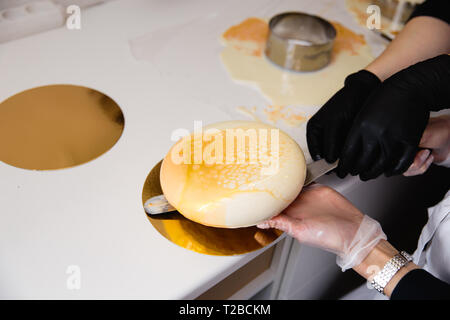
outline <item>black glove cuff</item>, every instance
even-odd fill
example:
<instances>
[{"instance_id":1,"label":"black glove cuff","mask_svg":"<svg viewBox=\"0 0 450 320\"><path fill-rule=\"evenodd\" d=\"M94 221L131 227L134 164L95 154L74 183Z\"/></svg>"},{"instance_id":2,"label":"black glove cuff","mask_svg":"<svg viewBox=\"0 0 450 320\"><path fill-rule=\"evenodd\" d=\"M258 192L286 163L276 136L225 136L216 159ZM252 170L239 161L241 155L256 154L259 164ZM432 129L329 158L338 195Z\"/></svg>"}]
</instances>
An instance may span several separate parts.
<instances>
[{"instance_id":1,"label":"black glove cuff","mask_svg":"<svg viewBox=\"0 0 450 320\"><path fill-rule=\"evenodd\" d=\"M352 85L359 85L365 87L369 87L371 88L380 84L382 82L381 81L376 75L369 71L363 69L346 77L345 82L344 81L345 86Z\"/></svg>"}]
</instances>

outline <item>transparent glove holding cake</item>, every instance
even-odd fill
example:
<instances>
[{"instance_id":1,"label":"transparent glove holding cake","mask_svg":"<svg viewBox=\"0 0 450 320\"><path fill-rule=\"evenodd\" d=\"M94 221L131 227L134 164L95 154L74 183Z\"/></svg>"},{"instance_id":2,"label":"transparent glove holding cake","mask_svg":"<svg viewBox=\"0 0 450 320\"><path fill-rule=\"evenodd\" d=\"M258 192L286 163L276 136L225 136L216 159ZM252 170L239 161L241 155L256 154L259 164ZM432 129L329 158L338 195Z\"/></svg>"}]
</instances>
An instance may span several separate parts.
<instances>
[{"instance_id":1,"label":"transparent glove holding cake","mask_svg":"<svg viewBox=\"0 0 450 320\"><path fill-rule=\"evenodd\" d=\"M317 184L313 184L303 190L295 201L279 215L258 225L259 229L274 228L284 231L301 242L337 254L337 264L345 271L361 263L381 239L387 239L379 223L368 216L363 214L344 197L331 188Z\"/></svg>"}]
</instances>

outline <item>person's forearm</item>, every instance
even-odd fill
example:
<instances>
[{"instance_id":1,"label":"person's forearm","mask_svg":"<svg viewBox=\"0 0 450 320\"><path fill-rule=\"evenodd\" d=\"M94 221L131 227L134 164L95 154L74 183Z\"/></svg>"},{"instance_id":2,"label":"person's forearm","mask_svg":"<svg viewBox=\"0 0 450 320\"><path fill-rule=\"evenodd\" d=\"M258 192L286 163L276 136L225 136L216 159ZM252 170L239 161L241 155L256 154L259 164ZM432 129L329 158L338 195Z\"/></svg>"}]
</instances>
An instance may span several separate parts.
<instances>
[{"instance_id":1,"label":"person's forearm","mask_svg":"<svg viewBox=\"0 0 450 320\"><path fill-rule=\"evenodd\" d=\"M377 245L369 254L364 260L363 262L353 268L355 271L366 279L374 276L377 272L382 270L385 264L399 252L390 243L385 240L381 240ZM420 267L411 262L405 266L401 268L389 282L386 286L384 290L386 296L390 297L394 289L400 280L409 272Z\"/></svg>"},{"instance_id":2,"label":"person's forearm","mask_svg":"<svg viewBox=\"0 0 450 320\"><path fill-rule=\"evenodd\" d=\"M397 72L409 66L421 61L443 54L450 53L450 25L439 19L426 16L419 16L409 21L404 28L380 56L368 65L365 69L375 74L383 81Z\"/></svg>"}]
</instances>

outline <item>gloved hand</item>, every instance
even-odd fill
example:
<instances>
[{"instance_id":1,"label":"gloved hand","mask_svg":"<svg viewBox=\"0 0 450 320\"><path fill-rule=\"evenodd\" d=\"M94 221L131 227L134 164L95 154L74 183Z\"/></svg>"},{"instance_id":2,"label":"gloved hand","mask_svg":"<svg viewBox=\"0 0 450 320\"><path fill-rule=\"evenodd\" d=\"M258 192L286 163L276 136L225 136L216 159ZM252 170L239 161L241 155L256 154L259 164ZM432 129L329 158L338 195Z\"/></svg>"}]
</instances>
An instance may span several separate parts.
<instances>
[{"instance_id":1,"label":"gloved hand","mask_svg":"<svg viewBox=\"0 0 450 320\"><path fill-rule=\"evenodd\" d=\"M404 174L404 176L411 176L423 174L434 161L437 165L450 166L450 115L444 115L430 118L419 144L419 147L428 149L421 150L417 153L412 164Z\"/></svg>"},{"instance_id":2,"label":"gloved hand","mask_svg":"<svg viewBox=\"0 0 450 320\"><path fill-rule=\"evenodd\" d=\"M311 155L314 160L318 160L324 158L331 163L337 160L353 121L356 115L362 107L364 102L368 96L381 82L377 76L366 70L362 70L350 75L345 79L345 85L329 100L321 108L307 123L307 141L309 150Z\"/></svg>"},{"instance_id":3,"label":"gloved hand","mask_svg":"<svg viewBox=\"0 0 450 320\"><path fill-rule=\"evenodd\" d=\"M259 228L275 228L284 231L301 242L335 253L337 257L337 263L344 271L361 263L380 240L387 239L378 222L363 214L345 198L333 189L318 184L314 184L305 188L294 202L279 215L258 225Z\"/></svg>"},{"instance_id":4,"label":"gloved hand","mask_svg":"<svg viewBox=\"0 0 450 320\"><path fill-rule=\"evenodd\" d=\"M429 117L429 111L434 111L450 105L450 55L441 55L406 68L387 79L371 94L356 117L343 147L337 171L338 176L343 177L348 173L355 175L360 175L361 180L367 180L375 178L383 173L387 176L398 174L405 172L411 164L418 150L419 143Z\"/></svg>"}]
</instances>

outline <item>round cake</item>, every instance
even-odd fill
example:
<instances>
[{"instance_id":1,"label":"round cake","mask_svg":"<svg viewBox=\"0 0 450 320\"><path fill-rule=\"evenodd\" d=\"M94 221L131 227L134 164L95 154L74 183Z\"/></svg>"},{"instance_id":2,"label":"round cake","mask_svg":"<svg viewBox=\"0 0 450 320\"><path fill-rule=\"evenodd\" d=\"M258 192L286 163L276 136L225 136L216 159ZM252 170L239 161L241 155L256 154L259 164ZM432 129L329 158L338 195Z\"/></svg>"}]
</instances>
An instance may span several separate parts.
<instances>
[{"instance_id":1,"label":"round cake","mask_svg":"<svg viewBox=\"0 0 450 320\"><path fill-rule=\"evenodd\" d=\"M185 136L174 145L163 160L160 176L162 190L167 200L186 218L204 225L225 228L233 228L253 226L278 214L294 200L302 189L306 174L306 167L304 155L298 144L290 137L279 129L259 122L245 121L228 121L210 125Z\"/></svg>"}]
</instances>

